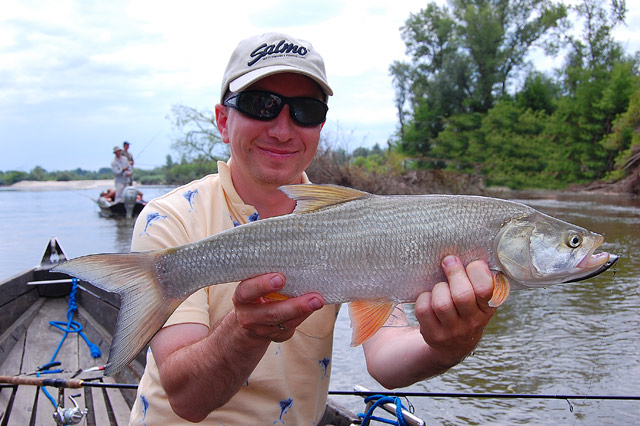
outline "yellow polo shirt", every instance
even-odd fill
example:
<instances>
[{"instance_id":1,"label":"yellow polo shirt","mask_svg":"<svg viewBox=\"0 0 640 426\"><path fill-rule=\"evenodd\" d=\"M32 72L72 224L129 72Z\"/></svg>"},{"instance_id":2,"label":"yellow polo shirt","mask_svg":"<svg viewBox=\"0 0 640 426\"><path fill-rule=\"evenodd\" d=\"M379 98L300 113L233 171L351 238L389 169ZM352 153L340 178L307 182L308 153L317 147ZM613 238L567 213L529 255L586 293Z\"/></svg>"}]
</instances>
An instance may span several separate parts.
<instances>
[{"instance_id":1,"label":"yellow polo shirt","mask_svg":"<svg viewBox=\"0 0 640 426\"><path fill-rule=\"evenodd\" d=\"M331 366L333 331L338 309L337 305L329 305L314 313L298 327L293 337L285 342L271 344L266 353L243 387L227 404L211 413L201 424L233 426L287 424L292 425L317 425L325 409ZM200 240L227 229L259 219L255 208L242 202L233 185L230 170L232 159L228 163L218 162L218 172L178 188L150 202L140 214L133 231L132 251L147 251L182 245ZM130 425L174 425L193 424L174 415L162 386L151 350L147 354L147 362L130 418ZM164 326L186 323L196 323L212 327L234 308L231 299L237 282L200 289L183 302Z\"/></svg>"}]
</instances>

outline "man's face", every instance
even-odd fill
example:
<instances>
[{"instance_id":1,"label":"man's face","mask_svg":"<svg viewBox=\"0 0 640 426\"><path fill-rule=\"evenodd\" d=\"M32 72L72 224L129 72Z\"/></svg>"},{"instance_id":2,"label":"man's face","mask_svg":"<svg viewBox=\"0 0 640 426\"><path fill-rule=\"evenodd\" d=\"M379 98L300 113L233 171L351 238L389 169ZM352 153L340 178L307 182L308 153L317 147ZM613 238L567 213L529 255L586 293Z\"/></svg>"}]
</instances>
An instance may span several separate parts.
<instances>
[{"instance_id":1,"label":"man's face","mask_svg":"<svg viewBox=\"0 0 640 426\"><path fill-rule=\"evenodd\" d=\"M291 119L288 105L286 105L277 117L270 121L263 121L250 118L235 109L218 105L216 109L217 119L223 142L230 144L230 149L233 160L232 174L235 179L243 179L245 184L253 183L279 186L292 183L300 183L301 174L311 162L317 149L320 134L323 124L309 127L297 125ZM264 90L288 97L312 97L323 100L324 94L317 84L305 76L291 73L283 73L265 77L245 90Z\"/></svg>"}]
</instances>

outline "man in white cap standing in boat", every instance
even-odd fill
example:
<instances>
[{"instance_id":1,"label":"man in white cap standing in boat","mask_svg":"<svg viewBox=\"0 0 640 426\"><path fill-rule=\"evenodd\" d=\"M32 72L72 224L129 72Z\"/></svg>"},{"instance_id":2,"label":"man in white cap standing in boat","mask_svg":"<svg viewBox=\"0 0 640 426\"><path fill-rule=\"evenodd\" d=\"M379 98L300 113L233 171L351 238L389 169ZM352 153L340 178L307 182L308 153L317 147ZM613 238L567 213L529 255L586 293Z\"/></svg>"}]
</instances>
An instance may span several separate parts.
<instances>
[{"instance_id":1,"label":"man in white cap standing in boat","mask_svg":"<svg viewBox=\"0 0 640 426\"><path fill-rule=\"evenodd\" d=\"M128 161L130 166L128 182L128 185L131 186L133 185L133 170L134 162L133 157L130 151L129 150L130 144L127 140L123 142L123 147L122 156L126 158L127 158Z\"/></svg>"},{"instance_id":2,"label":"man in white cap standing in boat","mask_svg":"<svg viewBox=\"0 0 640 426\"><path fill-rule=\"evenodd\" d=\"M115 191L115 203L124 202L123 196L125 187L128 185L130 176L131 175L130 166L128 159L122 155L122 148L116 146L112 149L115 156L111 164L111 167L114 175Z\"/></svg>"},{"instance_id":3,"label":"man in white cap standing in boat","mask_svg":"<svg viewBox=\"0 0 640 426\"><path fill-rule=\"evenodd\" d=\"M182 303L151 342L146 367L131 414L130 425L175 425L202 422L207 425L318 424L325 408L332 361L333 330L339 306L325 304L322 295L313 293L277 302L266 296L285 287L285 276L276 272L247 280L200 289ZM244 223L293 212L296 203L277 189L280 185L309 183L304 171L314 157L328 109L326 100L333 92L326 79L323 59L309 42L285 34L269 33L243 40L234 50L223 78L220 103L215 107L217 125L223 142L230 145L231 160L218 163L218 173L190 183L148 203L135 225L131 251L147 251L190 243ZM420 327L410 327L401 307L396 309L385 327L363 344L369 372L385 387L401 387L445 371L470 354L495 310L487 306L493 290L492 277L485 262L473 262L465 268L457 257L447 256L441 264L449 282L438 283L431 293L420 294L415 310Z\"/></svg>"}]
</instances>

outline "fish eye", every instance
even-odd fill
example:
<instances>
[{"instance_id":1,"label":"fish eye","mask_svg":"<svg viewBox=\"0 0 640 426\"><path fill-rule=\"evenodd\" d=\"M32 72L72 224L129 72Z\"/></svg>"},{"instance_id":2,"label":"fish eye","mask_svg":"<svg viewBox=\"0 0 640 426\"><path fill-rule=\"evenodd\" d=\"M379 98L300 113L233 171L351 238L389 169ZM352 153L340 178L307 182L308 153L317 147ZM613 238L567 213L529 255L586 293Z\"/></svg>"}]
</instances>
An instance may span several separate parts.
<instances>
[{"instance_id":1,"label":"fish eye","mask_svg":"<svg viewBox=\"0 0 640 426\"><path fill-rule=\"evenodd\" d=\"M582 239L580 235L574 234L570 234L568 237L567 243L569 247L574 248L575 248L579 247L582 243Z\"/></svg>"}]
</instances>

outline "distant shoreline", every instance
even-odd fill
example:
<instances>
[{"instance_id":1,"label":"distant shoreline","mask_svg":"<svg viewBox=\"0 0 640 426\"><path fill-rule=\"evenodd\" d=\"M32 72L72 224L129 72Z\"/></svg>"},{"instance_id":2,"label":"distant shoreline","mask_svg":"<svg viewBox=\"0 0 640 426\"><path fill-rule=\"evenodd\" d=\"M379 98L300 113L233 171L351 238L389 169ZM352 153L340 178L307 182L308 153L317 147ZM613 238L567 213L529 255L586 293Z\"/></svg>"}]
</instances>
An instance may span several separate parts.
<instances>
[{"instance_id":1,"label":"distant shoreline","mask_svg":"<svg viewBox=\"0 0 640 426\"><path fill-rule=\"evenodd\" d=\"M59 181L37 181L25 180L17 182L9 186L4 187L0 187L3 188L28 191L39 191L62 190L102 189L105 189L109 187L114 187L114 179L105 179L103 180L81 180Z\"/></svg>"}]
</instances>

